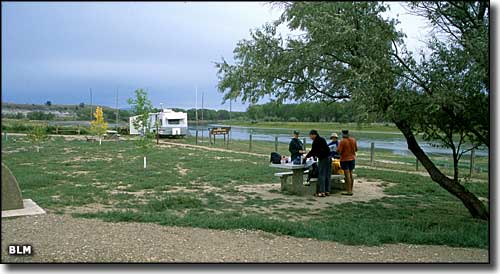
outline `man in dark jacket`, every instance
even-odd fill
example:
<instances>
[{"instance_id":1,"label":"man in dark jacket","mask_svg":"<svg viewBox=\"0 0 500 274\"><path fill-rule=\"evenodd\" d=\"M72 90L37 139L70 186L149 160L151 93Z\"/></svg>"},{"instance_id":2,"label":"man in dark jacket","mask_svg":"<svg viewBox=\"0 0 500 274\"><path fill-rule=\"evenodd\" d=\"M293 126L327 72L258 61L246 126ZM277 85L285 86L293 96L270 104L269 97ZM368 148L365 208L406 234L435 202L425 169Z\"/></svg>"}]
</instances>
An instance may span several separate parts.
<instances>
[{"instance_id":1,"label":"man in dark jacket","mask_svg":"<svg viewBox=\"0 0 500 274\"><path fill-rule=\"evenodd\" d=\"M320 197L329 196L331 188L330 184L331 174L331 157L329 156L330 150L325 139L320 136L316 130L311 130L309 134L310 138L313 140L311 149L305 158L314 157L318 158L318 180L319 190L317 196Z\"/></svg>"},{"instance_id":2,"label":"man in dark jacket","mask_svg":"<svg viewBox=\"0 0 500 274\"><path fill-rule=\"evenodd\" d=\"M290 142L289 145L289 151L291 154L291 159L293 164L300 164L301 162L301 155L306 152L303 149L303 143L300 141L299 136L299 131L295 130L293 133L293 137Z\"/></svg>"}]
</instances>

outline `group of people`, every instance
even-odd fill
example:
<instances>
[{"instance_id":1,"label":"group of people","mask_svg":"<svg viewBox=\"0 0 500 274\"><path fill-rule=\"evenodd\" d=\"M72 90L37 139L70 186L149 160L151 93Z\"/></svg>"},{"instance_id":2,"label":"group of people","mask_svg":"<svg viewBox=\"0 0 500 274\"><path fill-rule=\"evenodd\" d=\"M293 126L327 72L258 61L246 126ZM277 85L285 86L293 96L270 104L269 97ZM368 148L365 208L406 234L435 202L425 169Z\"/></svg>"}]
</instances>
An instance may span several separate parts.
<instances>
[{"instance_id":1,"label":"group of people","mask_svg":"<svg viewBox=\"0 0 500 274\"><path fill-rule=\"evenodd\" d=\"M340 166L344 173L346 186L346 191L341 194L351 196L353 195L353 182L352 172L355 167L355 160L357 149L357 144L355 139L349 135L349 130L342 130L342 140L339 141L336 133L331 134L329 144L324 138L320 136L317 130L311 130L308 135L312 141L311 151L305 151L304 146L299 137L300 131L293 131L293 137L289 145L289 151L291 155L292 164L303 164L308 158L313 158L317 160L318 178L318 191L316 196L321 197L329 196L331 191L332 159L340 159Z\"/></svg>"}]
</instances>

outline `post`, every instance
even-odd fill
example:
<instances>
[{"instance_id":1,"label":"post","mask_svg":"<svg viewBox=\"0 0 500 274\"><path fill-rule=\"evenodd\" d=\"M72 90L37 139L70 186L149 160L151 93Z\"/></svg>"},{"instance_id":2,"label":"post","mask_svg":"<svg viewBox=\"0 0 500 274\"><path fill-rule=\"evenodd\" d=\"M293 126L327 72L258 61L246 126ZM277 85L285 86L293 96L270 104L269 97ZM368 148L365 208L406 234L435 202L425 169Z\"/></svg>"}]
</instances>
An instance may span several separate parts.
<instances>
[{"instance_id":1,"label":"post","mask_svg":"<svg viewBox=\"0 0 500 274\"><path fill-rule=\"evenodd\" d=\"M77 128L78 135L80 135L80 123L79 125L78 123Z\"/></svg>"},{"instance_id":2,"label":"post","mask_svg":"<svg viewBox=\"0 0 500 274\"><path fill-rule=\"evenodd\" d=\"M7 132L4 132L5 141L7 141L8 137Z\"/></svg>"},{"instance_id":3,"label":"post","mask_svg":"<svg viewBox=\"0 0 500 274\"><path fill-rule=\"evenodd\" d=\"M158 119L158 115L157 113L155 122L156 128L156 142L158 146L159 143L159 126Z\"/></svg>"},{"instance_id":4,"label":"post","mask_svg":"<svg viewBox=\"0 0 500 274\"><path fill-rule=\"evenodd\" d=\"M115 104L116 110L116 122L115 129L118 133L118 123L119 117L118 102L118 87L116 90L116 106Z\"/></svg>"},{"instance_id":5,"label":"post","mask_svg":"<svg viewBox=\"0 0 500 274\"><path fill-rule=\"evenodd\" d=\"M90 119L92 122L93 118L91 117L93 117L92 102L93 104L92 99L92 88L90 88Z\"/></svg>"},{"instance_id":6,"label":"post","mask_svg":"<svg viewBox=\"0 0 500 274\"><path fill-rule=\"evenodd\" d=\"M374 148L375 150L374 142L371 142L370 155L370 163L372 167L374 164Z\"/></svg>"},{"instance_id":7,"label":"post","mask_svg":"<svg viewBox=\"0 0 500 274\"><path fill-rule=\"evenodd\" d=\"M251 153L252 149L252 130L250 130L249 139L249 150Z\"/></svg>"},{"instance_id":8,"label":"post","mask_svg":"<svg viewBox=\"0 0 500 274\"><path fill-rule=\"evenodd\" d=\"M196 135L195 139L195 143L197 146L198 142L198 129L196 129L196 132L195 137Z\"/></svg>"},{"instance_id":9,"label":"post","mask_svg":"<svg viewBox=\"0 0 500 274\"><path fill-rule=\"evenodd\" d=\"M204 91L202 91L202 102L201 117L202 125L203 127L204 117ZM204 135L204 131L202 127L201 134L201 141L203 144Z\"/></svg>"},{"instance_id":10,"label":"post","mask_svg":"<svg viewBox=\"0 0 500 274\"><path fill-rule=\"evenodd\" d=\"M303 138L303 150L306 150L306 138Z\"/></svg>"},{"instance_id":11,"label":"post","mask_svg":"<svg viewBox=\"0 0 500 274\"><path fill-rule=\"evenodd\" d=\"M470 176L471 178L474 171L474 167L475 163L474 164L475 158L475 149L473 149L471 150L470 165Z\"/></svg>"},{"instance_id":12,"label":"post","mask_svg":"<svg viewBox=\"0 0 500 274\"><path fill-rule=\"evenodd\" d=\"M226 133L224 133L224 145L228 145L226 143Z\"/></svg>"},{"instance_id":13,"label":"post","mask_svg":"<svg viewBox=\"0 0 500 274\"><path fill-rule=\"evenodd\" d=\"M58 129L58 125L56 125L56 134L58 134L59 130Z\"/></svg>"},{"instance_id":14,"label":"post","mask_svg":"<svg viewBox=\"0 0 500 274\"><path fill-rule=\"evenodd\" d=\"M278 150L278 136L275 136L275 152L279 151Z\"/></svg>"},{"instance_id":15,"label":"post","mask_svg":"<svg viewBox=\"0 0 500 274\"><path fill-rule=\"evenodd\" d=\"M417 157L416 159L416 171L420 170L419 169L419 161Z\"/></svg>"}]
</instances>

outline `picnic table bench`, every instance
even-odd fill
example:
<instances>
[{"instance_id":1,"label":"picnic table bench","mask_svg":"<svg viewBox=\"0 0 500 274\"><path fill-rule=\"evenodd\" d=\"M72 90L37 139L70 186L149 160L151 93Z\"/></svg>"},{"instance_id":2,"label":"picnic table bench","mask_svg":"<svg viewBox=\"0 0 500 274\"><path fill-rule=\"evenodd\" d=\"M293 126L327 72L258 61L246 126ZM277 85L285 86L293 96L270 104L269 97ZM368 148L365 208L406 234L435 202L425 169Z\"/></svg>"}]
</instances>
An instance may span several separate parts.
<instances>
[{"instance_id":1,"label":"picnic table bench","mask_svg":"<svg viewBox=\"0 0 500 274\"><path fill-rule=\"evenodd\" d=\"M120 136L116 130L107 130L106 134L104 134L104 139L109 140L118 140Z\"/></svg>"},{"instance_id":2,"label":"picnic table bench","mask_svg":"<svg viewBox=\"0 0 500 274\"><path fill-rule=\"evenodd\" d=\"M291 164L270 164L271 167L292 170L285 172L278 172L273 175L279 177L281 182L281 190L290 192L297 195L314 195L317 191L317 179L312 178L309 185L303 185L304 180L303 176L309 172L306 166L301 164L297 165ZM345 184L340 181L343 176L339 175L332 174L331 177L332 181L331 185L332 189L338 189L345 190ZM288 183L288 177L292 177L291 184Z\"/></svg>"}]
</instances>

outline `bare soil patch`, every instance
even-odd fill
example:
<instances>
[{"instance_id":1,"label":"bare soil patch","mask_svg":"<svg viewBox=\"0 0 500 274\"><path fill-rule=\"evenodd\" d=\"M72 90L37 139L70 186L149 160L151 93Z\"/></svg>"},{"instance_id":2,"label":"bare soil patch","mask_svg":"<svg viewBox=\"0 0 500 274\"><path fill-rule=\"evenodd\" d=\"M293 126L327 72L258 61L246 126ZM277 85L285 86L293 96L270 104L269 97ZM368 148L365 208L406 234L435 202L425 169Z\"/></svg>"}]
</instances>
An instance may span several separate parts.
<instances>
[{"instance_id":1,"label":"bare soil patch","mask_svg":"<svg viewBox=\"0 0 500 274\"><path fill-rule=\"evenodd\" d=\"M346 245L335 242L275 235L266 232L242 229L225 231L186 227L171 227L154 224L126 222L112 223L94 219L74 218L68 215L45 214L2 220L2 247L15 243L31 243L36 251L33 256L12 256L7 254L7 248L1 249L3 262L161 262L408 262L489 262L489 254L487 249L466 248L454 248L446 246L395 244L389 244L378 246Z\"/></svg>"}]
</instances>

